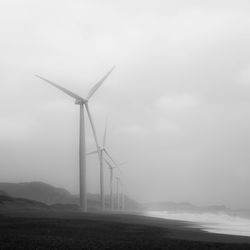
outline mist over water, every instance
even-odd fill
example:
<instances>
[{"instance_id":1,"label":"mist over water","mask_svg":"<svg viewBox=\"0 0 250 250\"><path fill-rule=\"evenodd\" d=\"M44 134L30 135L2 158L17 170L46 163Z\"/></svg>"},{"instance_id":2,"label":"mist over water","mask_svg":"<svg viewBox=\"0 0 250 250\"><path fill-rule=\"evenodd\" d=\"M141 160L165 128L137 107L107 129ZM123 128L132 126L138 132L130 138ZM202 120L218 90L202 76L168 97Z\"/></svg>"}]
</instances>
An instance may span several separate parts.
<instances>
[{"instance_id":1,"label":"mist over water","mask_svg":"<svg viewBox=\"0 0 250 250\"><path fill-rule=\"evenodd\" d=\"M148 216L166 219L178 220L192 222L196 226L204 231L213 233L233 235L244 236L250 236L250 216L246 217L242 217L237 215L231 215L224 212L212 213L202 213L180 212L156 211L149 211L145 213Z\"/></svg>"}]
</instances>

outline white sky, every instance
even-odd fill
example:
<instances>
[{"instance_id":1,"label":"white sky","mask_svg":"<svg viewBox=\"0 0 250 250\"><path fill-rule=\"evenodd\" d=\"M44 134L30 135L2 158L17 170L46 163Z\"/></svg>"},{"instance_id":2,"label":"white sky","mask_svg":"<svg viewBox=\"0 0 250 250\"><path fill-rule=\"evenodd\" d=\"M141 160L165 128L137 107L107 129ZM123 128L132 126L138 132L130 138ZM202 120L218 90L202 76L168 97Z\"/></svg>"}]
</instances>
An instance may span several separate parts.
<instances>
[{"instance_id":1,"label":"white sky","mask_svg":"<svg viewBox=\"0 0 250 250\"><path fill-rule=\"evenodd\" d=\"M40 80L35 78L33 74L39 74L60 84L84 97L91 86L114 65L118 66L91 100L90 107L101 139L104 129L105 117L109 116L108 147L117 161L128 161L123 167L123 175L127 194L141 201L163 200L186 201L201 205L222 204L232 207L250 207L249 191L250 187L250 36L250 2L238 0L196 1L158 1L129 0L125 1L29 0L1 0L0 5L0 149L0 181L44 181L54 185L65 187L72 192L78 192L78 127L79 111L73 100ZM99 192L99 175L96 157L90 157L88 164L88 188L90 192ZM92 134L87 124L88 136L87 140L88 150L94 150Z\"/></svg>"}]
</instances>

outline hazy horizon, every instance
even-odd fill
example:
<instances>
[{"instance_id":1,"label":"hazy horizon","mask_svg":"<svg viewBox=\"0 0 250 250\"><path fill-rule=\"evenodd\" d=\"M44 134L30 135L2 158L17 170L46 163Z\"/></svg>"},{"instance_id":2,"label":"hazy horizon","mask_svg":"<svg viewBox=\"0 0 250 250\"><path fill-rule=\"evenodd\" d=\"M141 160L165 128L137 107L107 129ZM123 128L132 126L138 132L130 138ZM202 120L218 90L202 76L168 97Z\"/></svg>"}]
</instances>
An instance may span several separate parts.
<instances>
[{"instance_id":1,"label":"hazy horizon","mask_svg":"<svg viewBox=\"0 0 250 250\"><path fill-rule=\"evenodd\" d=\"M198 205L225 205L231 208L250 208L248 193L250 186L250 47L250 1L199 1L141 1L88 1L68 0L58 1L5 0L0 3L1 58L0 63L2 71L0 77L0 182L15 182L40 181L68 189L71 193L78 193L78 154L79 108L72 99L34 76L39 74L85 97L93 84L97 81L115 64L115 69L89 102L98 133L99 142L102 141L106 117L108 117L108 127L107 146L117 162L128 162L122 168L126 194L140 202L161 201L189 202ZM99 193L99 168L96 156L89 156L87 170L88 192ZM87 152L94 150L95 146L87 117ZM105 186L108 193L109 172L105 166Z\"/></svg>"}]
</instances>

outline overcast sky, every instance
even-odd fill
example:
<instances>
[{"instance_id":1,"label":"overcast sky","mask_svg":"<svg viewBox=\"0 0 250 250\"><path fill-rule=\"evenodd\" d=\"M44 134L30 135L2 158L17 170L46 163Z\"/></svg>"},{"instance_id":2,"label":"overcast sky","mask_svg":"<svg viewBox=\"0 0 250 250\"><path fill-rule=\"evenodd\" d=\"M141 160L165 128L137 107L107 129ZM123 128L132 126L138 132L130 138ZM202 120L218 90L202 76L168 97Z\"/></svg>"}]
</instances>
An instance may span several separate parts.
<instances>
[{"instance_id":1,"label":"overcast sky","mask_svg":"<svg viewBox=\"0 0 250 250\"><path fill-rule=\"evenodd\" d=\"M92 85L115 64L116 69L91 99L90 106L100 140L103 135L105 120L109 116L108 139L107 145L117 162L127 161L127 165L121 166L127 194L140 201L185 201L200 205L223 204L233 208L250 207L249 192L250 186L250 2L238 0L162 1L128 0L124 1L36 0L1 0L0 5L0 146L0 181L18 182L25 181L43 181L69 190L74 193L78 193L78 144L79 108L72 99L33 76L39 74L54 81L84 97ZM99 171L96 157L90 156L88 162L88 191L94 193L99 191ZM94 150L93 138L87 120L87 151Z\"/></svg>"}]
</instances>

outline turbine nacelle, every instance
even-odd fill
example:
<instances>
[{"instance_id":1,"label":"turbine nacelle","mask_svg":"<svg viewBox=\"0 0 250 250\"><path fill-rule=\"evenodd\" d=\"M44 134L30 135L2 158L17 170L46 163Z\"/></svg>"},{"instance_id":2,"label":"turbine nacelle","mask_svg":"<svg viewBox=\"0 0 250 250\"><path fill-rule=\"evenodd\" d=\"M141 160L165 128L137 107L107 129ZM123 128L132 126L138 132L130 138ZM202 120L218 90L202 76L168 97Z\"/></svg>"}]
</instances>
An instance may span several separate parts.
<instances>
[{"instance_id":1,"label":"turbine nacelle","mask_svg":"<svg viewBox=\"0 0 250 250\"><path fill-rule=\"evenodd\" d=\"M76 105L82 105L88 102L87 100L83 99L76 99L75 102Z\"/></svg>"}]
</instances>

